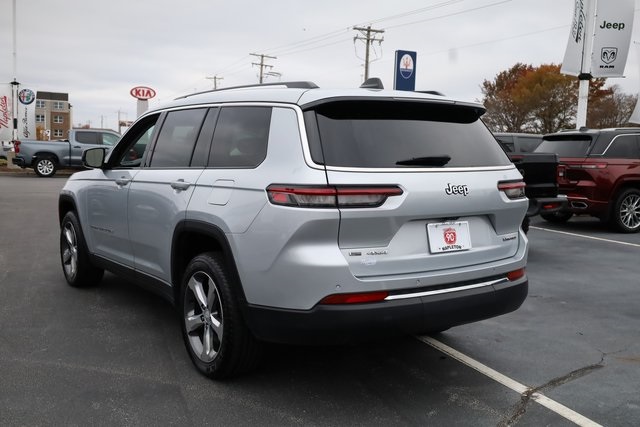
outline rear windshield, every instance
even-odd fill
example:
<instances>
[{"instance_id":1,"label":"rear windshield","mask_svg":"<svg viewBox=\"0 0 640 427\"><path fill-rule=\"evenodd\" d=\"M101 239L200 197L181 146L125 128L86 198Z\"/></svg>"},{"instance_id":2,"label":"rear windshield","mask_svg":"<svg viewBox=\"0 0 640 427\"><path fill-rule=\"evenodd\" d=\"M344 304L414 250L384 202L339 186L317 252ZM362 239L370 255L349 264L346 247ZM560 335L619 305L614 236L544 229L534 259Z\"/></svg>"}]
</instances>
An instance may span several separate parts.
<instances>
[{"instance_id":1,"label":"rear windshield","mask_svg":"<svg viewBox=\"0 0 640 427\"><path fill-rule=\"evenodd\" d=\"M338 101L320 105L304 114L313 161L328 166L361 168L460 167L495 166L510 165L509 160L492 135L479 119L482 110L473 107L419 102L379 101Z\"/></svg>"},{"instance_id":2,"label":"rear windshield","mask_svg":"<svg viewBox=\"0 0 640 427\"><path fill-rule=\"evenodd\" d=\"M542 143L535 149L535 152L544 153L556 153L560 157L585 157L587 156L592 139L589 135L580 136L572 135L568 136L548 136L544 138Z\"/></svg>"}]
</instances>

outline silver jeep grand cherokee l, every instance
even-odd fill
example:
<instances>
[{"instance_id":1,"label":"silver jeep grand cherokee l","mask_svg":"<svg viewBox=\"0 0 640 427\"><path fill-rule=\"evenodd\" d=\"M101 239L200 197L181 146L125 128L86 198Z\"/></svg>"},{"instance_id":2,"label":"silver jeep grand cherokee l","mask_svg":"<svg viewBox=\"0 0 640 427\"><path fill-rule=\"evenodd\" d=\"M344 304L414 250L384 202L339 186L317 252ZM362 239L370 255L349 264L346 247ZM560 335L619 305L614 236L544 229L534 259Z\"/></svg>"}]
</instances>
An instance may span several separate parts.
<instances>
[{"instance_id":1,"label":"silver jeep grand cherokee l","mask_svg":"<svg viewBox=\"0 0 640 427\"><path fill-rule=\"evenodd\" d=\"M94 168L71 176L59 197L61 263L68 284L79 287L99 283L105 269L154 290L173 302L179 312L186 349L199 372L214 378L228 377L250 369L259 359L263 341L286 343L336 343L396 334L430 333L514 311L523 303L529 287L526 273L527 239L519 227L527 208L522 178L480 119L484 107L435 95L368 89L324 90L309 82L238 88L188 95L142 115L108 155L100 148L84 152L84 165Z\"/></svg>"}]
</instances>

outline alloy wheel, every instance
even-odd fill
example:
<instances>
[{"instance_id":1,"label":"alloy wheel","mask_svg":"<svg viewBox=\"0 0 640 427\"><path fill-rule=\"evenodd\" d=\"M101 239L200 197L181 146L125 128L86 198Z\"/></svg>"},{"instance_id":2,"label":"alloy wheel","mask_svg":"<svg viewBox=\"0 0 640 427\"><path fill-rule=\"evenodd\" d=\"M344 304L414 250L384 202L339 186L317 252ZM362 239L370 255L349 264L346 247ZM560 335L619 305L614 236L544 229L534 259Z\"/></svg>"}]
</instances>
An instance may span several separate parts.
<instances>
[{"instance_id":1,"label":"alloy wheel","mask_svg":"<svg viewBox=\"0 0 640 427\"><path fill-rule=\"evenodd\" d=\"M78 269L78 245L76 232L71 222L67 222L64 226L63 231L65 246L62 253L62 258L64 271L67 278L73 278L76 276Z\"/></svg>"},{"instance_id":2,"label":"alloy wheel","mask_svg":"<svg viewBox=\"0 0 640 427\"><path fill-rule=\"evenodd\" d=\"M619 215L620 221L624 226L631 230L635 229L640 227L640 195L634 193L629 195L623 199L620 205Z\"/></svg>"},{"instance_id":3,"label":"alloy wheel","mask_svg":"<svg viewBox=\"0 0 640 427\"><path fill-rule=\"evenodd\" d=\"M206 272L196 271L189 280L184 300L184 321L189 343L194 354L202 361L208 363L214 360L220 351L224 330L224 318L220 295L213 279Z\"/></svg>"},{"instance_id":4,"label":"alloy wheel","mask_svg":"<svg viewBox=\"0 0 640 427\"><path fill-rule=\"evenodd\" d=\"M52 174L54 170L54 165L52 161L48 159L43 159L45 160L40 160L37 165L37 169L41 174L46 176Z\"/></svg>"}]
</instances>

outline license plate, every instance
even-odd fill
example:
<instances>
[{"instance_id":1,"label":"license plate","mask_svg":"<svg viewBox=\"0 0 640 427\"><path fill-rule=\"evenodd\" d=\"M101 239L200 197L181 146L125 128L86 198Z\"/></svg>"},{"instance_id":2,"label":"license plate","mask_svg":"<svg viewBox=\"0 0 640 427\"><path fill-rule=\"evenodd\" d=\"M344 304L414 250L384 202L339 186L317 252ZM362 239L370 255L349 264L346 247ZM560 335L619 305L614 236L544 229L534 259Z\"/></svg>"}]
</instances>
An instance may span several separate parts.
<instances>
[{"instance_id":1,"label":"license plate","mask_svg":"<svg viewBox=\"0 0 640 427\"><path fill-rule=\"evenodd\" d=\"M470 239L469 224L467 221L457 221L455 222L433 223L427 224L427 230L429 245L430 253L439 253L468 250L472 248Z\"/></svg>"}]
</instances>

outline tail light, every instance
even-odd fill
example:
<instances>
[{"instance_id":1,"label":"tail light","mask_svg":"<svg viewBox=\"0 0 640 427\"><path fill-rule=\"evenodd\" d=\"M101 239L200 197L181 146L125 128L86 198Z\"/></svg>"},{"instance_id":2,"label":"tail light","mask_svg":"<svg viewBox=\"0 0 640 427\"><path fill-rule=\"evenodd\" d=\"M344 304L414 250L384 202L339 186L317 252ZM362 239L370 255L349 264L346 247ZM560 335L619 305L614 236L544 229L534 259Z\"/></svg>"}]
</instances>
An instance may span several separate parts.
<instances>
[{"instance_id":1,"label":"tail light","mask_svg":"<svg viewBox=\"0 0 640 427\"><path fill-rule=\"evenodd\" d=\"M523 198L525 197L525 188L526 184L522 181L503 181L498 183L498 190L505 193L508 198L513 200Z\"/></svg>"},{"instance_id":2,"label":"tail light","mask_svg":"<svg viewBox=\"0 0 640 427\"><path fill-rule=\"evenodd\" d=\"M389 197L396 196L403 194L403 190L397 186L302 186L273 184L266 189L270 203L275 205L310 208L356 208L381 206Z\"/></svg>"},{"instance_id":3,"label":"tail light","mask_svg":"<svg viewBox=\"0 0 640 427\"><path fill-rule=\"evenodd\" d=\"M20 148L19 147L21 143L20 141L13 141L14 145L14 151L16 154L20 152Z\"/></svg>"}]
</instances>

